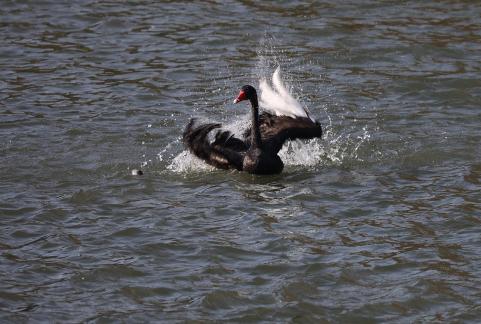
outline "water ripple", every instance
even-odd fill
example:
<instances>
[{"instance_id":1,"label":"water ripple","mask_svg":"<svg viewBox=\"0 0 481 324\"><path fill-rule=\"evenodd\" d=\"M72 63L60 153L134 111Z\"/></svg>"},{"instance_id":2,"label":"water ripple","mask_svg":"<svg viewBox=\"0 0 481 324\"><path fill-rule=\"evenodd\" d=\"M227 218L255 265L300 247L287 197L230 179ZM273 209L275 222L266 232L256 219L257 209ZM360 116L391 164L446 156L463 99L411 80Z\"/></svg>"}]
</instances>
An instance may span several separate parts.
<instances>
[{"instance_id":1,"label":"water ripple","mask_svg":"<svg viewBox=\"0 0 481 324\"><path fill-rule=\"evenodd\" d=\"M36 2L6 1L0 9L0 160L2 167L0 174L0 275L0 322L104 321L365 322L477 322L480 316L480 270L479 245L481 164L479 95L480 9L474 2L454 1L412 3L328 1L323 3L234 1L223 2L129 1ZM240 85L268 76L280 64L295 96L320 120L326 133L322 140L288 143L280 154L286 163L284 174L264 177L213 169L184 151L181 132L190 116L221 122L238 134L248 122L248 110L230 104ZM143 176L133 176L131 170L143 168Z\"/></svg>"}]
</instances>

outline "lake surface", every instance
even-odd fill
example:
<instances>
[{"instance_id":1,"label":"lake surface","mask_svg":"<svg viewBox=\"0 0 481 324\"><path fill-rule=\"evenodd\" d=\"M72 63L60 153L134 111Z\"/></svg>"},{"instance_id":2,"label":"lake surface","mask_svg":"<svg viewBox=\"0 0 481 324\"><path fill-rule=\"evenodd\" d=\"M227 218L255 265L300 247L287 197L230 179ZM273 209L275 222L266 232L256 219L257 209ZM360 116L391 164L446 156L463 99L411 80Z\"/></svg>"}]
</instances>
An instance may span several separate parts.
<instances>
[{"instance_id":1,"label":"lake surface","mask_svg":"<svg viewBox=\"0 0 481 324\"><path fill-rule=\"evenodd\" d=\"M481 314L481 7L476 1L319 1L315 2L283 1L5 1L0 10L0 322L181 322L186 321L331 323L416 322L478 322ZM281 153L287 168L278 176L254 176L234 171L214 170L185 152L181 140L182 130L191 117L220 122L239 133L248 123L248 104L231 104L243 84L258 85L260 77L269 77L279 64L294 96L323 124L325 134L322 140L289 143ZM132 176L132 170L142 168L144 176Z\"/></svg>"}]
</instances>

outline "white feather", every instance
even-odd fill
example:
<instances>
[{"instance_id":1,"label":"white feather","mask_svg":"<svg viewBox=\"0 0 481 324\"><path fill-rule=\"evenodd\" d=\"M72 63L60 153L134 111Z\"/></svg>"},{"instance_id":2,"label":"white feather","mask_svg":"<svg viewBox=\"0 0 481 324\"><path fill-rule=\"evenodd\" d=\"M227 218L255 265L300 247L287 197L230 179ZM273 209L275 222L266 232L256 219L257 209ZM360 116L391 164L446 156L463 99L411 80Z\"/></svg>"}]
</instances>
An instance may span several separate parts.
<instances>
[{"instance_id":1,"label":"white feather","mask_svg":"<svg viewBox=\"0 0 481 324\"><path fill-rule=\"evenodd\" d=\"M306 109L302 107L300 103L292 96L282 82L280 75L280 67L277 67L272 77L272 82L274 89L268 84L266 79L261 79L259 87L261 91L260 98L260 104L261 108L268 110L274 113L278 116L283 115L295 118L296 117L306 117L312 119L309 115Z\"/></svg>"}]
</instances>

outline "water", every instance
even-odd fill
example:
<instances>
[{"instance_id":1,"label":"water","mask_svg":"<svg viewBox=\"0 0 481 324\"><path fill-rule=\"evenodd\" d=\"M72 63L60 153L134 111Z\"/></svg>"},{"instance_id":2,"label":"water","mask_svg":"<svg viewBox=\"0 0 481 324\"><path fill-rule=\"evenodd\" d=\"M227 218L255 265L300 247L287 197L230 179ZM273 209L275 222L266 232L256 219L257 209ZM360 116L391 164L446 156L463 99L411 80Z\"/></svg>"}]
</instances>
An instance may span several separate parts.
<instances>
[{"instance_id":1,"label":"water","mask_svg":"<svg viewBox=\"0 0 481 324\"><path fill-rule=\"evenodd\" d=\"M383 2L371 1L278 2L234 1L155 2L151 1L3 1L0 8L0 228L0 322L142 322L146 321L323 322L477 322L481 316L480 197L481 169L481 80L481 7L474 1ZM186 154L180 140L182 129L191 116L222 122L238 132L247 121L247 106L231 104L241 86L271 74L279 64L293 93L325 127L325 137L319 141L288 144L281 154L287 166L281 175L257 176L213 169ZM146 174L132 177L131 170L142 168Z\"/></svg>"}]
</instances>

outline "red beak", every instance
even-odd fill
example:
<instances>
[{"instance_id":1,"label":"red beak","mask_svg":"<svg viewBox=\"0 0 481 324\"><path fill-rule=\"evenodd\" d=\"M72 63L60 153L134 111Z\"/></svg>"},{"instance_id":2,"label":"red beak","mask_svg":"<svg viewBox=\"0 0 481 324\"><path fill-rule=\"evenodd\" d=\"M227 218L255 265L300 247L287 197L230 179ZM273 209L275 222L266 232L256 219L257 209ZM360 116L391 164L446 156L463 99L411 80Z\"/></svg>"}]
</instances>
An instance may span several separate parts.
<instances>
[{"instance_id":1,"label":"red beak","mask_svg":"<svg viewBox=\"0 0 481 324\"><path fill-rule=\"evenodd\" d=\"M234 101L234 103L238 103L239 102L247 99L246 96L245 92L241 90L238 96Z\"/></svg>"}]
</instances>

